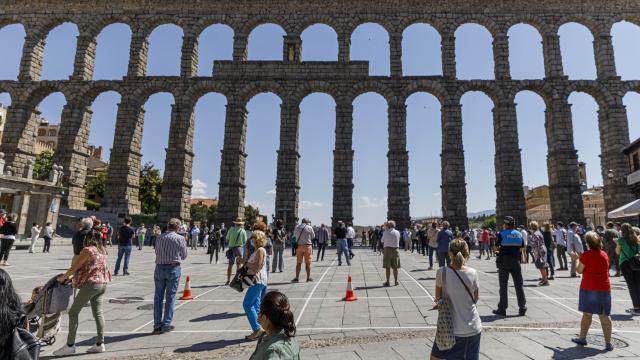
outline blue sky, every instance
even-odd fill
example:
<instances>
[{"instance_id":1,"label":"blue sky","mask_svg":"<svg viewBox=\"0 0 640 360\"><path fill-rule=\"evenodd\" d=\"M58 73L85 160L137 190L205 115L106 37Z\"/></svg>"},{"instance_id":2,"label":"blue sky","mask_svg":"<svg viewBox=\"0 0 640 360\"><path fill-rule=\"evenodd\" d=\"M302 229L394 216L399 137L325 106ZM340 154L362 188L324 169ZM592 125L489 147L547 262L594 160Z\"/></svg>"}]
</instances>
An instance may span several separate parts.
<instances>
[{"instance_id":1,"label":"blue sky","mask_svg":"<svg viewBox=\"0 0 640 360\"><path fill-rule=\"evenodd\" d=\"M356 224L378 223L386 219L387 149L387 106L380 94L366 93L354 100L354 215ZM312 93L301 103L300 142L301 164L300 216L307 216L317 223L330 221L332 205L332 151L334 147L335 103L329 95ZM431 94L417 92L407 100L407 132L410 172L411 216L440 214L440 104ZM247 154L247 202L257 206L266 214L273 213L276 170L276 152L279 142L280 99L273 94L264 93L256 96L247 105L249 117ZM491 100L482 92L468 92L462 99L464 148L469 212L495 208L494 150ZM222 95L210 93L202 97L196 107L194 183L194 195L217 197L226 100ZM546 154L547 150L544 128L544 102L532 92L522 92L516 97L520 146L522 150L524 184L531 186L547 184ZM457 71L460 79L493 79L493 59L490 33L480 25L465 24L456 31ZM588 94L574 93L571 98L576 147L581 161L587 162L589 185L602 184L598 157L600 153L597 121L597 104ZM432 27L418 23L405 30L403 42L403 70L405 75L441 75L440 36ZM146 111L142 150L144 162L150 161L160 168L164 167L164 149L167 145L172 94L160 93L151 96L145 106ZM509 30L511 77L518 79L542 78L544 74L541 37L532 26L518 25ZM126 74L131 33L127 25L115 24L103 29L98 38L95 79L119 79ZM571 79L593 79L596 75L591 33L584 27L571 22L560 29L562 55L565 72ZM77 32L75 25L66 23L52 30L46 40L43 79L67 79L72 72ZM177 75L179 71L182 30L173 24L157 27L150 37L148 75ZM383 28L375 24L363 24L352 35L351 59L370 61L370 75L389 75L388 35ZM628 23L617 23L612 30L618 74L624 79L640 79L640 28ZM213 25L200 34L198 75L211 76L214 60L231 59L233 31L224 25ZM100 95L94 103L90 142L108 149L112 146L119 95L112 92ZM337 43L335 32L327 25L314 25L303 32L303 60L337 60ZM282 28L266 23L255 29L249 37L249 60L277 60L282 58ZM4 49L0 57L0 79L16 79L25 31L18 24L0 28L0 41ZM640 95L630 92L624 99L628 112L632 140L640 136ZM38 108L51 123L58 123L65 98L55 92L43 100ZM8 95L0 93L0 103L11 104Z\"/></svg>"}]
</instances>

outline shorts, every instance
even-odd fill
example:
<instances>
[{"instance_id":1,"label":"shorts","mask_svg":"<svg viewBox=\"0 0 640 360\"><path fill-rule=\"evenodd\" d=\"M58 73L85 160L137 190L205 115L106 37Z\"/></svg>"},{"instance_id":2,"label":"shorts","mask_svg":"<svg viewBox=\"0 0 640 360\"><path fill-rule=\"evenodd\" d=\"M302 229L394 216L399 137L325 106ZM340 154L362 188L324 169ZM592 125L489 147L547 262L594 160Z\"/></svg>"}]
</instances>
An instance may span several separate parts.
<instances>
[{"instance_id":1,"label":"shorts","mask_svg":"<svg viewBox=\"0 0 640 360\"><path fill-rule=\"evenodd\" d=\"M233 248L229 248L226 254L229 261L229 265L231 265L235 264L237 256L238 257L244 257L244 247L235 247Z\"/></svg>"},{"instance_id":2,"label":"shorts","mask_svg":"<svg viewBox=\"0 0 640 360\"><path fill-rule=\"evenodd\" d=\"M312 249L312 245L298 245L296 248L296 256L297 264L301 264L303 261L303 257L306 264L310 264L313 250Z\"/></svg>"},{"instance_id":3,"label":"shorts","mask_svg":"<svg viewBox=\"0 0 640 360\"><path fill-rule=\"evenodd\" d=\"M600 315L607 315L607 316L611 314L611 293L607 291L593 291L581 289L579 291L579 311L586 313Z\"/></svg>"},{"instance_id":4,"label":"shorts","mask_svg":"<svg viewBox=\"0 0 640 360\"><path fill-rule=\"evenodd\" d=\"M388 269L388 268L397 269L401 267L400 261L400 257L399 253L398 248L385 247L383 254L383 268Z\"/></svg>"},{"instance_id":5,"label":"shorts","mask_svg":"<svg viewBox=\"0 0 640 360\"><path fill-rule=\"evenodd\" d=\"M455 336L455 345L449 350L439 350L435 341L434 340L431 355L441 359L458 359L475 360L479 359L480 341L481 333L466 337Z\"/></svg>"}]
</instances>

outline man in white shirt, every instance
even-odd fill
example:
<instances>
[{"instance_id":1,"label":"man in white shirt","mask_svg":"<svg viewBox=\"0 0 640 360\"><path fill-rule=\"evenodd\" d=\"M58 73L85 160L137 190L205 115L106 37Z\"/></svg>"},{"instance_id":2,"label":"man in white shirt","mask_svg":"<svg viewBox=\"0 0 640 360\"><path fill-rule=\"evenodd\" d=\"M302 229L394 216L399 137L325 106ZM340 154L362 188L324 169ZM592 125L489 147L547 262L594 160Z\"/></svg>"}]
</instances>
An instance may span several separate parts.
<instances>
[{"instance_id":1,"label":"man in white shirt","mask_svg":"<svg viewBox=\"0 0 640 360\"><path fill-rule=\"evenodd\" d=\"M50 250L50 246L52 238L53 238L54 230L50 222L47 222L45 227L44 230L44 237L43 235L44 240L44 244L43 253L46 252L48 253Z\"/></svg>"},{"instance_id":2,"label":"man in white shirt","mask_svg":"<svg viewBox=\"0 0 640 360\"><path fill-rule=\"evenodd\" d=\"M192 251L193 250L197 250L199 234L200 234L200 230L198 226L194 226L191 230L190 235L191 235L191 239L190 243Z\"/></svg>"},{"instance_id":3,"label":"man in white shirt","mask_svg":"<svg viewBox=\"0 0 640 360\"><path fill-rule=\"evenodd\" d=\"M382 236L382 240L384 249L383 258L383 266L386 272L386 282L382 285L389 288L390 284L390 274L392 268L395 282L395 286L399 285L398 280L398 270L401 266L400 261L399 249L400 239L400 233L395 228L395 222L391 220L385 223L385 229Z\"/></svg>"},{"instance_id":4,"label":"man in white shirt","mask_svg":"<svg viewBox=\"0 0 640 360\"><path fill-rule=\"evenodd\" d=\"M37 223L33 223L33 225L31 229L31 244L29 249L29 253L33 253L34 251L35 245L40 234L41 230L41 229Z\"/></svg>"},{"instance_id":5,"label":"man in white shirt","mask_svg":"<svg viewBox=\"0 0 640 360\"><path fill-rule=\"evenodd\" d=\"M353 228L352 224L348 224L347 231L347 238L348 250L350 259L354 259L355 255L352 250L353 246L353 240L355 239L356 235L355 229Z\"/></svg>"},{"instance_id":6,"label":"man in white shirt","mask_svg":"<svg viewBox=\"0 0 640 360\"><path fill-rule=\"evenodd\" d=\"M564 222L558 222L556 225L556 229L553 234L557 245L557 256L559 264L559 268L556 270L568 270L568 265L566 253L567 247L567 243L568 235L563 223Z\"/></svg>"},{"instance_id":7,"label":"man in white shirt","mask_svg":"<svg viewBox=\"0 0 640 360\"><path fill-rule=\"evenodd\" d=\"M570 230L568 231L567 250L569 254L575 253L579 255L583 253L584 251L581 239L576 230L578 225L577 223L573 222L569 224ZM571 277L577 277L576 270L577 264L573 257L571 259L571 266L570 271Z\"/></svg>"}]
</instances>

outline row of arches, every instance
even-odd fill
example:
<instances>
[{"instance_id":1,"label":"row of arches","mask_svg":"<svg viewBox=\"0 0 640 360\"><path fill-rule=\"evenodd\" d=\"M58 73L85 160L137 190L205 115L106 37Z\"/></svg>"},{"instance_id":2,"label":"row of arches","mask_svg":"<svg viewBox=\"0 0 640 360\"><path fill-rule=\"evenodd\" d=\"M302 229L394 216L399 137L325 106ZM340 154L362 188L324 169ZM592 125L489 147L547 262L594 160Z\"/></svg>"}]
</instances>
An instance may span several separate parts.
<instances>
[{"instance_id":1,"label":"row of arches","mask_svg":"<svg viewBox=\"0 0 640 360\"><path fill-rule=\"evenodd\" d=\"M389 108L384 97L376 93L364 93L353 100L354 191L353 196L356 220L375 224L386 205L388 130L386 115ZM301 104L300 152L302 156L300 164L301 183L300 214L325 221L331 204L332 163L330 154L334 146L335 102L330 95L314 93L305 97ZM440 102L433 94L419 92L407 97L407 142L409 150L409 178L412 215L438 214L440 207L440 154L441 149ZM280 97L271 93L259 93L246 104L249 127L247 142L247 200L269 213L273 212L276 154L279 145ZM463 140L467 173L468 206L470 211L484 210L486 205L495 201L495 191L488 191L495 183L492 109L494 105L490 97L480 92L467 92L462 97ZM226 98L222 94L208 93L195 102L195 115L193 193L197 195L215 195L220 163L218 154L223 142ZM545 101L538 95L527 91L516 94L519 141L522 148L524 183L532 186L548 182L546 158L546 139L544 127ZM592 145L599 142L597 102L584 93L573 93L568 100L579 105L573 107L575 142L579 159L587 158L589 175L594 184L602 183L598 158L601 148ZM142 138L143 162L150 160L162 168L171 112L169 105L176 103L171 94L158 93L150 96L145 102L145 126ZM120 95L112 91L100 94L92 104L93 116L89 140L93 144L111 147ZM45 97L38 109L46 114L49 101L56 100L61 114L64 97L60 92ZM306 114L322 114L305 123ZM306 189L318 189L324 194L305 193ZM625 98L640 96L630 92ZM323 151L309 151L309 146ZM520 101L528 107L521 109ZM636 133L640 136L640 128L636 127ZM307 109L305 102L313 103Z\"/></svg>"},{"instance_id":2,"label":"row of arches","mask_svg":"<svg viewBox=\"0 0 640 360\"><path fill-rule=\"evenodd\" d=\"M454 33L455 61L456 72L459 79L494 79L496 63L505 52L508 56L507 65L511 65L511 77L515 79L536 79L545 77L545 55L540 25L522 23L513 25L502 35L495 35L485 26L475 23L468 23L459 26ZM132 44L133 32L126 23L111 23L94 35L81 34L75 24L66 21L43 34L44 52L42 78L50 80L65 79L74 74L74 66L91 66L92 79L118 79L130 73L130 56L137 49ZM401 56L402 76L443 75L442 49L446 50L449 39L443 39L437 28L426 23L414 23L402 31L399 42L381 25L376 23L365 23L356 27L350 35L347 49L352 60L367 60L370 64L370 75L389 76L393 71L392 56ZM143 40L149 47L143 46L146 58L142 60L147 75L179 76L185 72L183 60L195 57L196 76L211 76L214 60L232 60L239 52L233 48L239 40L231 27L223 24L212 24L191 40L177 24L162 24L154 28ZM595 79L597 75L593 32L586 26L572 21L559 27L561 55L566 75L571 79ZM640 28L632 23L622 21L613 25L610 31L618 74L625 79L639 79L640 73L635 64L640 56L637 44ZM331 26L318 22L301 31L301 61L338 61L341 49L341 39ZM246 60L286 60L285 44L287 33L280 25L269 23L258 25L248 34ZM23 46L26 33L21 23L0 28L0 40L7 45L0 61L0 79L17 79L23 52ZM86 65L76 57L79 50L89 57L95 52L95 60ZM95 49L77 49L77 36L84 40L80 45L86 47L86 41L95 42ZM500 49L504 35L509 39L504 50ZM394 49L399 45L399 55ZM96 37L86 40L85 36Z\"/></svg>"}]
</instances>

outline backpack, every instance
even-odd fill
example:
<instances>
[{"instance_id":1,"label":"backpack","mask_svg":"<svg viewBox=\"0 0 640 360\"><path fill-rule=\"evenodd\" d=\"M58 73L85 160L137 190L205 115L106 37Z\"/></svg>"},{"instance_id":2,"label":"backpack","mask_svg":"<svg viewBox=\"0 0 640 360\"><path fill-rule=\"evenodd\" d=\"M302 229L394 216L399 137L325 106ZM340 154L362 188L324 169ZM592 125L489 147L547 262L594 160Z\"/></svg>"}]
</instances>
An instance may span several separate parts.
<instances>
[{"instance_id":1,"label":"backpack","mask_svg":"<svg viewBox=\"0 0 640 360\"><path fill-rule=\"evenodd\" d=\"M26 360L38 360L40 353L40 344L37 338L33 334L22 328L16 327L13 332L12 336L8 340L7 345L0 353L0 359Z\"/></svg>"}]
</instances>

